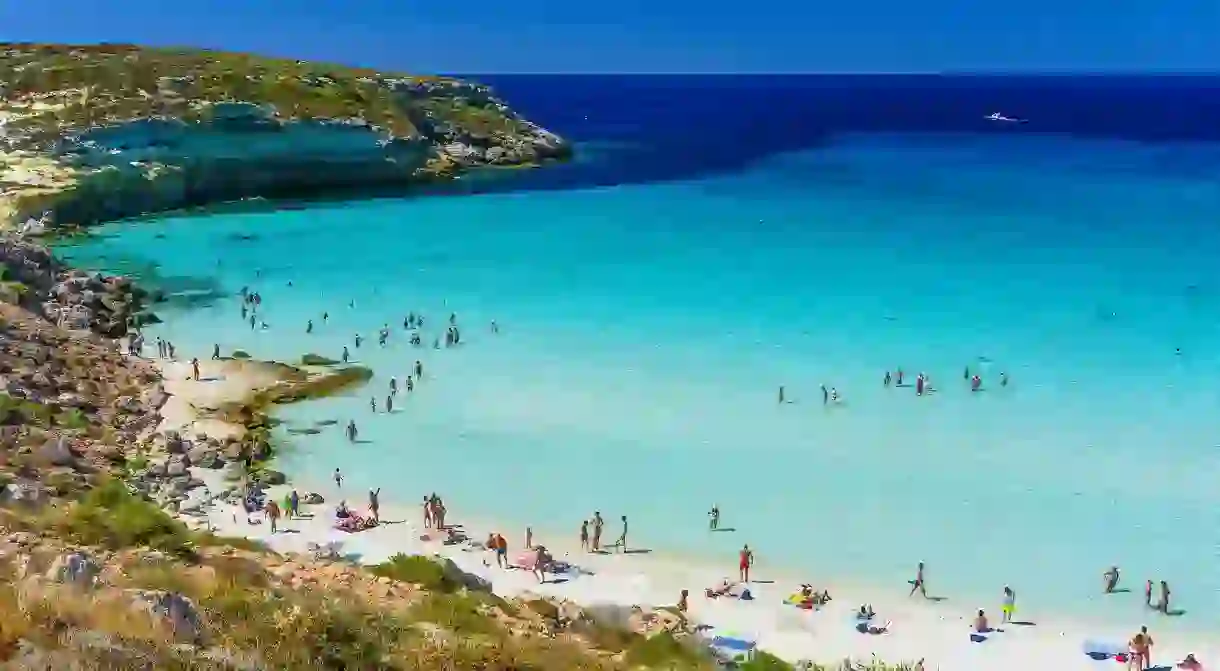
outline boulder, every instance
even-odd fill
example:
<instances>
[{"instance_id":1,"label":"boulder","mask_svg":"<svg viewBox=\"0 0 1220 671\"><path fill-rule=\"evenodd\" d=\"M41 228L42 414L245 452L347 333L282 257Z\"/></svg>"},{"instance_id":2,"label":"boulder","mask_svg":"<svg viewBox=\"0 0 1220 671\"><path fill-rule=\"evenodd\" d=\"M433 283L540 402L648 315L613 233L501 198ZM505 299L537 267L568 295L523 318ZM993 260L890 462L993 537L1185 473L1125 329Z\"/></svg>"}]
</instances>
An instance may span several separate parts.
<instances>
[{"instance_id":1,"label":"boulder","mask_svg":"<svg viewBox=\"0 0 1220 671\"><path fill-rule=\"evenodd\" d=\"M196 606L190 598L178 593L165 591L134 590L133 599L136 606L147 610L152 617L168 626L178 641L191 642L199 642L203 633L199 614Z\"/></svg>"},{"instance_id":2,"label":"boulder","mask_svg":"<svg viewBox=\"0 0 1220 671\"><path fill-rule=\"evenodd\" d=\"M48 440L36 450L35 456L36 458L46 463L57 466L70 466L75 464L77 458L71 449L67 440L63 437L59 437Z\"/></svg>"},{"instance_id":3,"label":"boulder","mask_svg":"<svg viewBox=\"0 0 1220 671\"><path fill-rule=\"evenodd\" d=\"M101 572L101 566L85 552L77 551L57 557L45 574L46 579L58 583L71 585L85 589L93 587L98 576Z\"/></svg>"},{"instance_id":4,"label":"boulder","mask_svg":"<svg viewBox=\"0 0 1220 671\"><path fill-rule=\"evenodd\" d=\"M322 495L315 492L308 492L302 499L303 503L313 505L323 504L326 501Z\"/></svg>"},{"instance_id":5,"label":"boulder","mask_svg":"<svg viewBox=\"0 0 1220 671\"><path fill-rule=\"evenodd\" d=\"M493 589L489 581L481 577L467 572L463 570L449 558L443 557L438 560L447 579L461 585L470 591L489 592Z\"/></svg>"},{"instance_id":6,"label":"boulder","mask_svg":"<svg viewBox=\"0 0 1220 671\"><path fill-rule=\"evenodd\" d=\"M47 491L41 484L35 481L21 480L7 484L0 492L0 504L8 505L39 506L47 501Z\"/></svg>"}]
</instances>

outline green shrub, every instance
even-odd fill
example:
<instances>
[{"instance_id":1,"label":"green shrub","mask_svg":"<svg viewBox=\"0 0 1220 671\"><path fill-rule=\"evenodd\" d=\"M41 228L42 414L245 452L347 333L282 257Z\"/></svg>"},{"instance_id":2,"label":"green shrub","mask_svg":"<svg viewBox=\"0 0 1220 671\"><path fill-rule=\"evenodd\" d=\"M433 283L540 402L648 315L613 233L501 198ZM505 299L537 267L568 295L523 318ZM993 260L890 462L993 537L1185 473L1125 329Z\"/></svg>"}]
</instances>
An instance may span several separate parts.
<instances>
[{"instance_id":1,"label":"green shrub","mask_svg":"<svg viewBox=\"0 0 1220 671\"><path fill-rule=\"evenodd\" d=\"M460 636L489 635L503 630L492 617L482 610L487 606L482 600L474 596L464 594L428 592L421 600L411 606L409 613L409 619L433 623Z\"/></svg>"},{"instance_id":2,"label":"green shrub","mask_svg":"<svg viewBox=\"0 0 1220 671\"><path fill-rule=\"evenodd\" d=\"M58 414L55 418L56 424L60 427L68 429L83 429L88 428L90 424L88 419L80 409L72 408Z\"/></svg>"},{"instance_id":3,"label":"green shrub","mask_svg":"<svg viewBox=\"0 0 1220 671\"><path fill-rule=\"evenodd\" d=\"M714 661L709 653L677 640L668 631L649 637L640 637L626 651L625 660L630 666L654 669L714 669Z\"/></svg>"},{"instance_id":4,"label":"green shrub","mask_svg":"<svg viewBox=\"0 0 1220 671\"><path fill-rule=\"evenodd\" d=\"M420 556L409 556L399 552L385 562L370 567L370 571L375 575L397 581L416 584L429 591L448 593L456 592L461 586L445 574L443 567L431 558Z\"/></svg>"},{"instance_id":5,"label":"green shrub","mask_svg":"<svg viewBox=\"0 0 1220 671\"><path fill-rule=\"evenodd\" d=\"M240 350L234 350L231 356L232 359L250 359L251 355L247 352L239 349Z\"/></svg>"},{"instance_id":6,"label":"green shrub","mask_svg":"<svg viewBox=\"0 0 1220 671\"><path fill-rule=\"evenodd\" d=\"M118 549L141 546L146 546L179 556L190 556L192 535L188 528L154 504L132 494L121 480L107 479L91 490L79 501L70 505L66 510L53 515L46 522L50 528L80 543Z\"/></svg>"}]
</instances>

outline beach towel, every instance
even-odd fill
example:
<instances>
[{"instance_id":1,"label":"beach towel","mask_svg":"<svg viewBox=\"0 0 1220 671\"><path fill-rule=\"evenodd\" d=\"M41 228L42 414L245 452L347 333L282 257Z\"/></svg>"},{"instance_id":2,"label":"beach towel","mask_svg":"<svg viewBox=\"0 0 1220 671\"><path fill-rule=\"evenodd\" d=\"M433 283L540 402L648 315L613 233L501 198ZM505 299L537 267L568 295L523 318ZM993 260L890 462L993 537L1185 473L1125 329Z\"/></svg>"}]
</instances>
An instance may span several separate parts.
<instances>
[{"instance_id":1,"label":"beach towel","mask_svg":"<svg viewBox=\"0 0 1220 671\"><path fill-rule=\"evenodd\" d=\"M721 635L713 637L708 643L715 655L731 660L744 659L751 659L757 647L757 643L746 639Z\"/></svg>"},{"instance_id":2,"label":"beach towel","mask_svg":"<svg viewBox=\"0 0 1220 671\"><path fill-rule=\"evenodd\" d=\"M1110 658L1113 658L1121 662L1126 661L1129 653L1128 647L1124 644L1118 643L1111 641L1105 641L1094 639L1086 639L1082 647L1085 654L1093 659L1098 661Z\"/></svg>"}]
</instances>

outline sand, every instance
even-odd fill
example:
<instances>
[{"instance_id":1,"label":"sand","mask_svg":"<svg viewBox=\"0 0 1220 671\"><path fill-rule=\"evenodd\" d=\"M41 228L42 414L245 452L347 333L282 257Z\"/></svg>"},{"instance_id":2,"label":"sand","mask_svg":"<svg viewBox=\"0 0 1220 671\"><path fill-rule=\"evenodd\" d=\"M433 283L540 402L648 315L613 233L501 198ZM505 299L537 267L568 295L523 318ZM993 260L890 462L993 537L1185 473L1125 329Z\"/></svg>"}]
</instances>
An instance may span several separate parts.
<instances>
[{"instance_id":1,"label":"sand","mask_svg":"<svg viewBox=\"0 0 1220 671\"><path fill-rule=\"evenodd\" d=\"M1016 620L1031 623L999 625L999 594L994 604L970 604L909 597L903 584L884 589L846 584L825 576L788 576L768 571L766 557L757 557L751 601L705 598L703 590L726 578L737 578L732 557L722 567L702 560L660 554L592 554L581 552L575 535L562 539L534 537L535 543L545 544L552 554L585 570L579 576L540 584L529 570L496 568L493 556L465 545L447 546L420 538L425 532L417 492L396 492L386 487L381 493L383 526L352 535L332 529L334 505L344 498L354 511L366 513L367 491L341 491L333 483L317 490L328 502L302 509L313 517L285 521L274 535L267 524L251 524L237 507L221 502L206 507L206 518L183 518L193 525L208 526L219 534L257 539L282 552L306 552L310 544L342 543L342 552L363 563L377 563L397 553L447 556L463 569L488 580L497 594L508 597L530 594L566 599L585 605L604 604L656 606L675 604L682 589L691 590L690 619L708 626L710 635L735 635L756 641L761 648L791 661L806 659L822 662L875 657L892 662L925 660L925 668L955 671L1051 669L1062 671L1122 668L1112 660L1096 661L1083 654L1085 640L1122 644L1145 623L1154 637L1153 668L1168 668L1191 652L1209 669L1220 661L1220 644L1192 634L1157 634L1157 614L1149 613L1146 621L1132 620L1128 630L1057 618L1054 614L1022 612L1019 599ZM250 362L201 361L201 382L189 380L189 363L163 362L167 390L175 396L162 410L164 428L188 428L192 431L233 431L231 426L196 419L197 409L236 399L272 382ZM460 522L472 540L483 541L492 530L508 538L510 560L523 550L525 531L460 516L460 502L448 502L450 522ZM834 601L817 611L803 611L782 603L803 581L830 592ZM863 603L872 604L879 622L892 621L890 632L882 635L863 635L854 628L854 611ZM229 489L219 471L193 470L207 485L192 492L192 498L206 498ZM972 641L970 623L981 606L999 629L981 642ZM301 484L270 488L268 494L278 501L295 486L302 496L309 490ZM607 520L605 535L612 540L618 535L617 521Z\"/></svg>"}]
</instances>

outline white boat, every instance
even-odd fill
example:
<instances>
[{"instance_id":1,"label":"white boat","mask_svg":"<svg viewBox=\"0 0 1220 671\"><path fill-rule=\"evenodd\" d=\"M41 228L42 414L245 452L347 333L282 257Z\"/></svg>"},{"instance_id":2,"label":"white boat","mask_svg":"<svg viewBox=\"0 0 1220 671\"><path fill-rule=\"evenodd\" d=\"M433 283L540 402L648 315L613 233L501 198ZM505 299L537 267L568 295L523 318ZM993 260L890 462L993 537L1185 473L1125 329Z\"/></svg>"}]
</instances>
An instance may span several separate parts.
<instances>
[{"instance_id":1,"label":"white boat","mask_svg":"<svg viewBox=\"0 0 1220 671\"><path fill-rule=\"evenodd\" d=\"M1025 120L1006 116L998 112L995 112L983 118L990 121L1012 123L1025 123Z\"/></svg>"}]
</instances>

